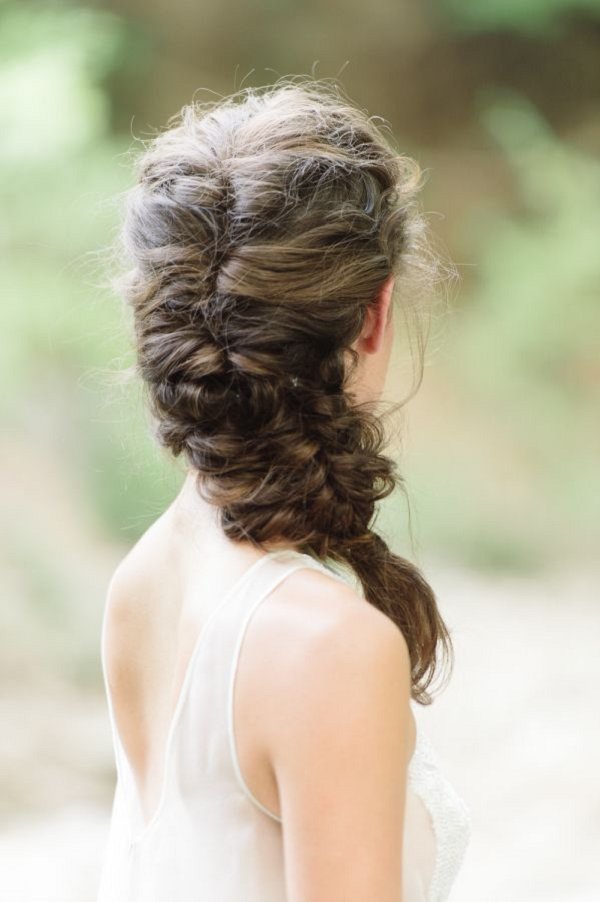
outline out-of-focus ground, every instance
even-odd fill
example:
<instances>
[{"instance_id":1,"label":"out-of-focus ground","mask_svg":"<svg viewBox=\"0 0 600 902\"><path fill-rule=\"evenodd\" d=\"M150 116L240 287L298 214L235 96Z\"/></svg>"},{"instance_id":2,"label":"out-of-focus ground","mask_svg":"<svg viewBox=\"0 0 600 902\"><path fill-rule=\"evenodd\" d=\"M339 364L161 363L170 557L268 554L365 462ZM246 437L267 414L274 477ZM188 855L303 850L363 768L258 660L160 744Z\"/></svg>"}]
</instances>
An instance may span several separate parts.
<instances>
[{"instance_id":1,"label":"out-of-focus ground","mask_svg":"<svg viewBox=\"0 0 600 902\"><path fill-rule=\"evenodd\" d=\"M454 566L431 563L426 567L452 631L457 655L452 681L432 707L419 709L419 724L432 736L443 768L471 809L472 839L451 899L455 902L594 902L600 898L600 780L600 725L598 687L600 683L598 573L561 571L543 579L503 578L488 579ZM3 725L0 764L3 789L11 794L15 811L5 813L0 839L0 899L15 902L93 902L108 828L114 776L108 717L102 695L79 692L55 682L44 689L12 691L2 704L0 714Z\"/></svg>"}]
</instances>

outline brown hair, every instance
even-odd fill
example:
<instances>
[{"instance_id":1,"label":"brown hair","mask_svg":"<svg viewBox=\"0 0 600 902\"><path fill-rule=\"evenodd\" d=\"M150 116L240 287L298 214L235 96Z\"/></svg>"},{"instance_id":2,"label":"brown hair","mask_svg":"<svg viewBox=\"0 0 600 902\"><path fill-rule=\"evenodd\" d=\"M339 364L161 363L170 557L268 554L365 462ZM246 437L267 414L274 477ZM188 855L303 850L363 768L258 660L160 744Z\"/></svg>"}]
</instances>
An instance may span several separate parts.
<instances>
[{"instance_id":1,"label":"brown hair","mask_svg":"<svg viewBox=\"0 0 600 902\"><path fill-rule=\"evenodd\" d=\"M187 105L147 143L136 161L136 183L128 192L119 242L129 269L112 281L132 309L138 372L145 384L157 441L176 457L182 453L198 475L198 490L219 508L223 531L233 540L248 540L260 548L281 543L352 568L368 601L388 615L403 632L410 652L414 699L426 705L440 647L450 657L451 641L430 586L416 565L393 553L372 526L377 502L403 483L394 461L382 452L386 439L383 420L366 403L358 404L346 387L358 356L350 346L360 333L366 310L386 278L395 273L399 287L431 282L437 265L416 200L423 178L417 162L395 150L372 118L348 101L333 81L290 75L265 88L243 88L226 98ZM404 291L403 312L415 312L418 292Z\"/></svg>"}]
</instances>

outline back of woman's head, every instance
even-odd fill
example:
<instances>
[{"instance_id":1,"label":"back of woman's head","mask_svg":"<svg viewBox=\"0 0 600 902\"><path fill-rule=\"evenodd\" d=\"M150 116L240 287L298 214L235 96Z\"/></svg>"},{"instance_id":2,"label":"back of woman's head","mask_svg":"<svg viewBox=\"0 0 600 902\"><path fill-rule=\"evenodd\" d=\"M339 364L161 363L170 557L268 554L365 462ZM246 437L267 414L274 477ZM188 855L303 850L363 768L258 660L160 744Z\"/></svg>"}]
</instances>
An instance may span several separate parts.
<instances>
[{"instance_id":1,"label":"back of woman's head","mask_svg":"<svg viewBox=\"0 0 600 902\"><path fill-rule=\"evenodd\" d=\"M394 462L383 453L385 438L382 422L367 403L357 403L348 382L358 356L350 347L361 332L367 309L384 281L394 273L398 285L430 272L432 263L416 201L422 175L417 163L393 150L373 120L342 97L337 86L325 81L289 78L263 89L243 89L226 99L185 106L164 131L153 137L136 161L137 182L128 193L121 238L129 269L115 282L133 312L138 371L144 381L159 443L198 472L198 490L219 509L223 531L232 539L249 540L261 547L281 543L349 566L360 580L366 599L389 615L403 632L410 649L414 697L423 704L432 701L426 689L435 673L439 646L447 655L452 646L431 589L416 566L392 552L373 526L377 502L403 483ZM403 305L411 306L410 292L404 292Z\"/></svg>"}]
</instances>

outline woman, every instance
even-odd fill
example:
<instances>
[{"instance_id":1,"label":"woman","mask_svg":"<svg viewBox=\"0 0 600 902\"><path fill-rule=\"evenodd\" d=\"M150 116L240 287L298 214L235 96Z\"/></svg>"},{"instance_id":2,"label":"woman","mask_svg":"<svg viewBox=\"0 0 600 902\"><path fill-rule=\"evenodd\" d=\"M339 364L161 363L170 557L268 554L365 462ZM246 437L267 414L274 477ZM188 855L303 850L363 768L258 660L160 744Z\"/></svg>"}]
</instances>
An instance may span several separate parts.
<instances>
[{"instance_id":1,"label":"woman","mask_svg":"<svg viewBox=\"0 0 600 902\"><path fill-rule=\"evenodd\" d=\"M392 149L373 120L346 100L330 81L289 77L262 91L248 88L217 102L190 105L139 155L136 184L128 193L122 235L128 269L116 284L132 310L137 361L160 445L185 460L187 474L179 495L122 560L109 585L103 628L102 658L118 775L99 902L432 902L447 898L469 834L465 807L441 774L411 707L432 701L427 689L450 640L429 585L415 566L391 552L372 526L376 505L400 480L384 448L383 422L376 414L392 349L395 288L432 269L416 200L421 174L417 164Z\"/></svg>"}]
</instances>

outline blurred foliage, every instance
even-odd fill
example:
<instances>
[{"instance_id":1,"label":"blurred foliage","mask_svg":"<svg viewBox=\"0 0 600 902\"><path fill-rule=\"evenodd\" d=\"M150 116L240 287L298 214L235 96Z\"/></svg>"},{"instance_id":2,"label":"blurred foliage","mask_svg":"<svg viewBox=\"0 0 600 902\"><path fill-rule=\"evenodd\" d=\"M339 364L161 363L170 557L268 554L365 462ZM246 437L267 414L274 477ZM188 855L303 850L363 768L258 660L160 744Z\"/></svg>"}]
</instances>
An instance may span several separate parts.
<instances>
[{"instance_id":1,"label":"blurred foliage","mask_svg":"<svg viewBox=\"0 0 600 902\"><path fill-rule=\"evenodd\" d=\"M517 214L501 213L471 223L471 245L478 261L478 276L472 303L467 303L451 345L452 362L464 387L480 402L482 421L493 418L516 443L524 458L530 489L541 506L540 519L546 526L541 537L557 548L560 535L566 536L563 550L575 553L581 543L592 554L600 537L600 498L590 488L597 485L600 423L594 412L600 410L600 360L597 349L600 332L600 258L596 250L600 226L600 162L560 141L531 106L515 96L486 97L481 116L483 121L504 152L514 173L523 208Z\"/></svg>"},{"instance_id":2,"label":"blurred foliage","mask_svg":"<svg viewBox=\"0 0 600 902\"><path fill-rule=\"evenodd\" d=\"M117 393L110 374L129 363L130 347L118 299L107 296L103 274L103 256L117 223L118 196L131 180L130 169L122 160L128 145L110 133L110 103L103 81L119 67L131 65L131 56L144 45L144 37L111 13L51 4L19 5L5 2L0 19L0 92L4 117L0 146L0 194L5 215L0 240L2 251L3 328L0 332L0 374L5 388L2 413L26 431L36 429L34 408L27 400L45 398L49 406L61 392L70 399L62 420L59 411L44 438L69 464L89 477L90 502L116 533L143 496L151 509L162 503L166 489L157 489L161 467L147 434L135 386ZM129 490L128 511L122 506Z\"/></svg>"},{"instance_id":3,"label":"blurred foliage","mask_svg":"<svg viewBox=\"0 0 600 902\"><path fill-rule=\"evenodd\" d=\"M528 32L532 33L554 31L561 28L570 15L585 14L600 18L600 0L481 0L477 3L472 0L439 0L441 8L445 10L448 24L456 30L485 31L506 30Z\"/></svg>"},{"instance_id":4,"label":"blurred foliage","mask_svg":"<svg viewBox=\"0 0 600 902\"><path fill-rule=\"evenodd\" d=\"M436 364L442 379L469 408L469 417L460 423L465 444L453 458L447 446L428 448L414 463L409 459L418 515L423 515L422 526L431 543L475 565L528 570L557 557L594 556L600 540L600 495L597 490L600 447L600 359L597 346L600 333L600 258L597 252L597 237L600 233L600 161L560 141L533 107L520 97L488 91L481 97L480 113L483 124L496 141L513 174L519 206L515 211L489 209L463 223L462 244L477 263L470 290L463 292L463 306ZM469 418L479 434L468 432Z\"/></svg>"},{"instance_id":5,"label":"blurred foliage","mask_svg":"<svg viewBox=\"0 0 600 902\"><path fill-rule=\"evenodd\" d=\"M523 209L517 215L502 213L471 224L471 244L477 249L478 279L475 302L468 305L460 324L455 361L460 364L478 389L504 406L499 415L523 434L530 435L536 451L564 456L573 440L579 453L592 448L592 428L597 425L588 414L598 402L599 366L597 338L600 333L600 258L596 250L600 229L600 162L558 140L532 107L517 97L492 102L484 108L481 117L504 151L515 175Z\"/></svg>"}]
</instances>

